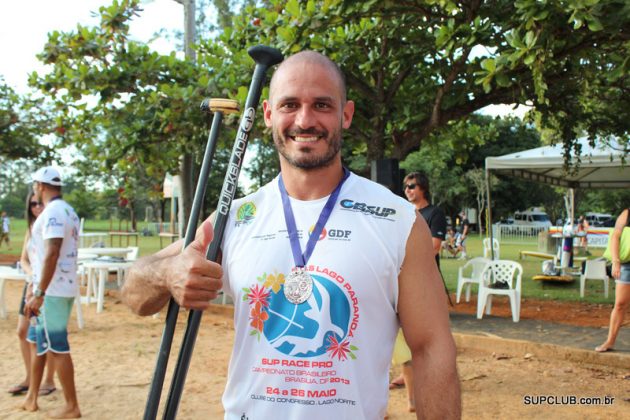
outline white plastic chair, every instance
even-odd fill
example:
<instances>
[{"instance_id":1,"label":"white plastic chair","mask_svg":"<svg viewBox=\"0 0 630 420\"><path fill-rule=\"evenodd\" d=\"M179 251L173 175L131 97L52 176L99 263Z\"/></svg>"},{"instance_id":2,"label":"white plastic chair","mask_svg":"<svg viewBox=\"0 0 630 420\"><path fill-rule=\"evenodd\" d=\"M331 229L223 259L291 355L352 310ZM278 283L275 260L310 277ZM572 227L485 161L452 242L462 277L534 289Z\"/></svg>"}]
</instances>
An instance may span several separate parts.
<instances>
[{"instance_id":1,"label":"white plastic chair","mask_svg":"<svg viewBox=\"0 0 630 420\"><path fill-rule=\"evenodd\" d=\"M466 286L466 294L465 298L466 302L470 302L470 296L471 286L474 284L479 284L481 280L481 276L485 267L490 261L489 259L480 257L475 257L459 268L458 272L458 276L456 296L456 303L460 302L461 293L464 286ZM472 266L470 276L464 273Z\"/></svg>"},{"instance_id":2,"label":"white plastic chair","mask_svg":"<svg viewBox=\"0 0 630 420\"><path fill-rule=\"evenodd\" d=\"M517 262L506 260L496 260L488 262L482 274L482 280L479 285L477 309L477 318L482 319L484 307L486 310L486 314L489 315L491 311L492 301L492 295L503 295L509 297L513 321L518 322L520 318L520 303L522 274L523 270L521 265ZM490 287L493 282L506 282L509 288L503 289Z\"/></svg>"},{"instance_id":3,"label":"white plastic chair","mask_svg":"<svg viewBox=\"0 0 630 420\"><path fill-rule=\"evenodd\" d=\"M118 287L121 287L124 281L126 274L127 269L120 268L109 269L110 273L117 273L117 283ZM125 255L125 261L136 261L139 253L139 247L135 246L134 247L130 247L126 248L129 250Z\"/></svg>"},{"instance_id":4,"label":"white plastic chair","mask_svg":"<svg viewBox=\"0 0 630 420\"><path fill-rule=\"evenodd\" d=\"M137 259L139 251L139 247L135 246L133 247L128 247L129 251L124 258L128 261L134 261Z\"/></svg>"},{"instance_id":5,"label":"white plastic chair","mask_svg":"<svg viewBox=\"0 0 630 420\"><path fill-rule=\"evenodd\" d=\"M595 259L593 260L587 260L585 263L585 269L584 273L580 277L580 297L583 298L585 293L585 288L586 280L600 280L604 282L604 292L605 298L608 298L609 286L609 278L606 272L606 260L602 259Z\"/></svg>"},{"instance_id":6,"label":"white plastic chair","mask_svg":"<svg viewBox=\"0 0 630 420\"><path fill-rule=\"evenodd\" d=\"M124 258L128 261L136 261L138 257L139 251L139 247L135 246L136 247L128 247L129 251ZM118 269L117 278L117 282L119 287L121 287L123 283L127 273L128 269L126 268L124 269Z\"/></svg>"},{"instance_id":7,"label":"white plastic chair","mask_svg":"<svg viewBox=\"0 0 630 420\"><path fill-rule=\"evenodd\" d=\"M492 255L490 244L490 238L484 238L482 242L483 248L483 254L484 258L490 259ZM500 259L500 245L498 239L492 237L492 249L494 252L494 259L496 260Z\"/></svg>"}]
</instances>

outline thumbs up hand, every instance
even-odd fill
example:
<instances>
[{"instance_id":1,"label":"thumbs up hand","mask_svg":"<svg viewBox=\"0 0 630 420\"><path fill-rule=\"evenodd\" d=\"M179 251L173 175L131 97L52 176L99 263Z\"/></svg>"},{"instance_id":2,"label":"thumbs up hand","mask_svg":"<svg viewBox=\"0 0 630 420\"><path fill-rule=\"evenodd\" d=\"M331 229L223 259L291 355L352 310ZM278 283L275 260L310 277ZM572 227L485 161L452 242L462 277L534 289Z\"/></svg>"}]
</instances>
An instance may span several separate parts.
<instances>
[{"instance_id":1,"label":"thumbs up hand","mask_svg":"<svg viewBox=\"0 0 630 420\"><path fill-rule=\"evenodd\" d=\"M188 309L203 310L208 309L209 301L215 299L222 286L221 278L223 274L222 267L217 263L206 259L207 249L214 236L212 221L208 218L199 227L194 241L180 254L172 259L172 263L168 268L167 279L167 286L172 296L179 305Z\"/></svg>"}]
</instances>

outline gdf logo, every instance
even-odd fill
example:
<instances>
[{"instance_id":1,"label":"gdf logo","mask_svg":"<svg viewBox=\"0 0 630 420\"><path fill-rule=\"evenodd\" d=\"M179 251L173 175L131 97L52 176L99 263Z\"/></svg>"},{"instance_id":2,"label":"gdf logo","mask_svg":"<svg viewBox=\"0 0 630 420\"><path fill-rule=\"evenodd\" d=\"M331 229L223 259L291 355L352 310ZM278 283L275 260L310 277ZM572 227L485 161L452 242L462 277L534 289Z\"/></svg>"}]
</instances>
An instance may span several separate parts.
<instances>
[{"instance_id":1,"label":"gdf logo","mask_svg":"<svg viewBox=\"0 0 630 420\"><path fill-rule=\"evenodd\" d=\"M349 238L351 231L349 230L333 229L328 230L328 235L330 238L345 239Z\"/></svg>"},{"instance_id":2,"label":"gdf logo","mask_svg":"<svg viewBox=\"0 0 630 420\"><path fill-rule=\"evenodd\" d=\"M333 229L328 229L328 230L324 228L320 234L318 241L320 241L326 238L341 240L342 239L348 239L351 233L351 230ZM309 236L314 231L314 226L309 227Z\"/></svg>"}]
</instances>

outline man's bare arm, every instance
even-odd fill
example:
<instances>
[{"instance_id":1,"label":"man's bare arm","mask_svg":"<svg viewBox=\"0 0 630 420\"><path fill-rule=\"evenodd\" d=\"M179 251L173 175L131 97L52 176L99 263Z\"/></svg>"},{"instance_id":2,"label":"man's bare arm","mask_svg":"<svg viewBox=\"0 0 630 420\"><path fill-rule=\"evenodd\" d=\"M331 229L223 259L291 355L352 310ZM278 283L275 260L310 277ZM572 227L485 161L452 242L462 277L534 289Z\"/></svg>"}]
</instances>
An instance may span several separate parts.
<instances>
[{"instance_id":1,"label":"man's bare arm","mask_svg":"<svg viewBox=\"0 0 630 420\"><path fill-rule=\"evenodd\" d=\"M44 292L46 291L53 278L56 268L63 240L62 238L53 238L45 241L43 265L39 274L40 278L38 289ZM42 296L31 296L32 289L27 292L28 298L25 305L24 310L25 315L29 318L33 315L37 316L44 301Z\"/></svg>"},{"instance_id":2,"label":"man's bare arm","mask_svg":"<svg viewBox=\"0 0 630 420\"><path fill-rule=\"evenodd\" d=\"M430 233L426 224L422 218L417 218L407 242L405 259L399 278L399 315L404 335L412 354L412 358L417 418L424 418L456 419L461 417L461 407L460 386L456 366L456 349L449 325L446 297L434 259Z\"/></svg>"},{"instance_id":3,"label":"man's bare arm","mask_svg":"<svg viewBox=\"0 0 630 420\"><path fill-rule=\"evenodd\" d=\"M221 288L222 269L220 265L206 259L206 250L213 237L212 224L209 218L199 227L195 240L182 252L182 241L177 241L166 248L153 255L139 259L131 268L122 290L122 299L135 313L145 316L158 312L169 300L172 295L179 305L188 309L203 310L209 306L209 301L217 297L217 293Z\"/></svg>"},{"instance_id":4,"label":"man's bare arm","mask_svg":"<svg viewBox=\"0 0 630 420\"><path fill-rule=\"evenodd\" d=\"M61 247L63 242L63 238L53 238L45 240L45 249L44 253L43 266L40 274L39 289L45 292L52 280L57 267L57 263L60 253Z\"/></svg>"},{"instance_id":5,"label":"man's bare arm","mask_svg":"<svg viewBox=\"0 0 630 420\"><path fill-rule=\"evenodd\" d=\"M433 237L431 238L433 247L434 255L438 255L440 251L442 242L443 241L439 238Z\"/></svg>"}]
</instances>

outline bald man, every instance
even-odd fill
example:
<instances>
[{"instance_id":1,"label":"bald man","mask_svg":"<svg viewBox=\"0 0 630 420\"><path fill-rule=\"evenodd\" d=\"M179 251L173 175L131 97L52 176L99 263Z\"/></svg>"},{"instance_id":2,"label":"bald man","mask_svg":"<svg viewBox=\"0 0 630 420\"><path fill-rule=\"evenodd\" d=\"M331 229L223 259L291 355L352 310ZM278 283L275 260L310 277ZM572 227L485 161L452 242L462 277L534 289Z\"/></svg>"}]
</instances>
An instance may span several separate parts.
<instances>
[{"instance_id":1,"label":"bald man","mask_svg":"<svg viewBox=\"0 0 630 420\"><path fill-rule=\"evenodd\" d=\"M355 103L346 99L344 75L333 61L320 54L308 50L290 57L279 66L271 81L269 98L263 103L265 125L271 129L280 160L281 174L256 192L233 202L222 245L222 263L207 262L204 254L213 236L211 221L204 221L194 242L181 253L182 243L175 243L156 254L139 260L133 267L123 290L123 299L137 314L150 315L160 310L172 295L182 307L204 310L221 289L234 299L235 339L223 401L226 419L331 419L381 419L386 415L389 365L397 329L400 324L413 355L418 418L456 418L460 416L460 393L455 361L456 351L449 327L447 310L426 223L409 203L379 185L352 173L341 165L341 132L351 126Z\"/></svg>"}]
</instances>

